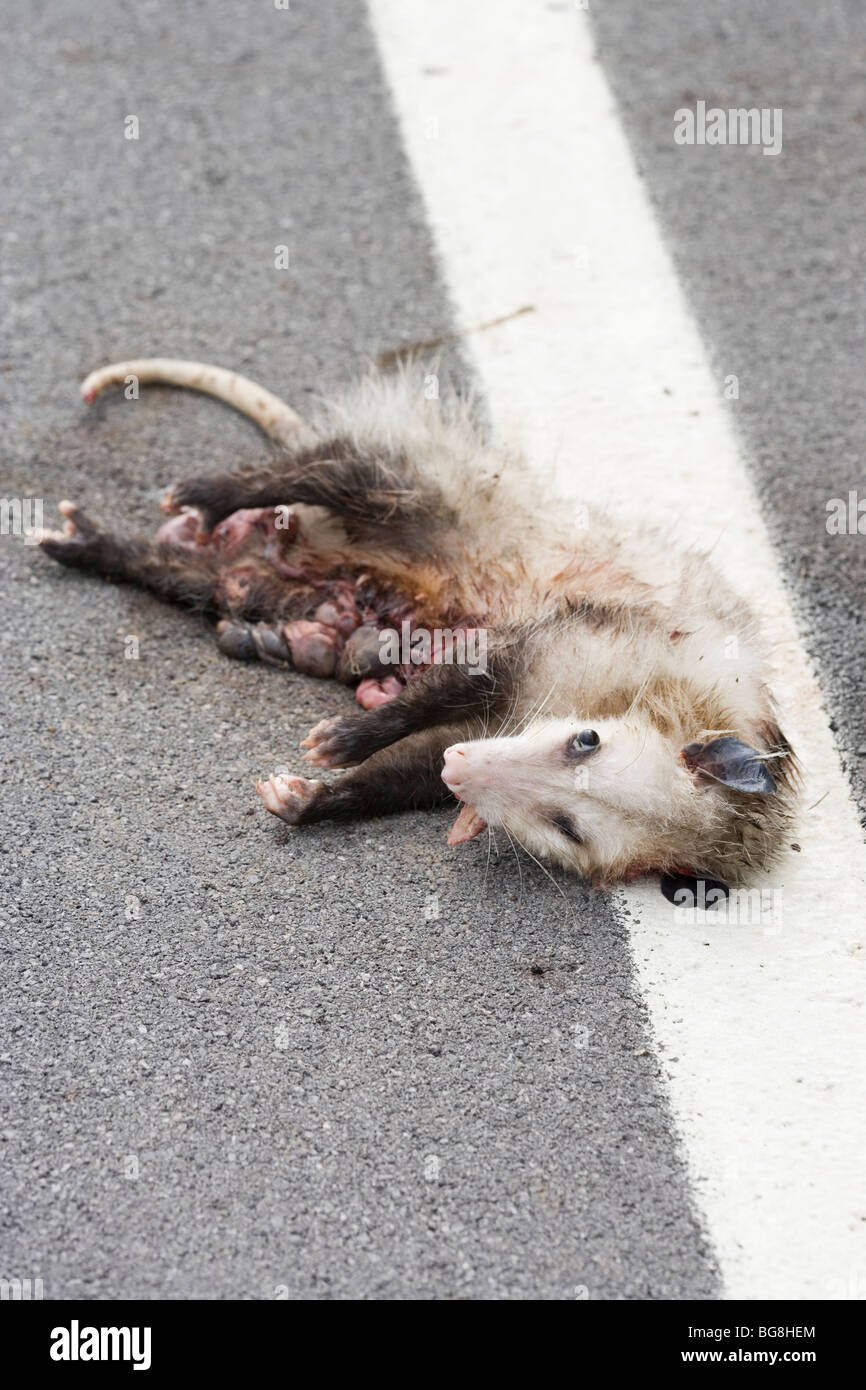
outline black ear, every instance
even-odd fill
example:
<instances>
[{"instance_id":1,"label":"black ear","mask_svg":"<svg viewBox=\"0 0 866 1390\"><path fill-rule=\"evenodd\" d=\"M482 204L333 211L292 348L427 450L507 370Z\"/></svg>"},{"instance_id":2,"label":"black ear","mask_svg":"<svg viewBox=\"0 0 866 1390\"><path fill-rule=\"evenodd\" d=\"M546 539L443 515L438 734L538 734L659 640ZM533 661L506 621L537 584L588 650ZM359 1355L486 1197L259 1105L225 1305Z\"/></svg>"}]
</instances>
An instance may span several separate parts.
<instances>
[{"instance_id":1,"label":"black ear","mask_svg":"<svg viewBox=\"0 0 866 1390\"><path fill-rule=\"evenodd\" d=\"M691 743L682 750L681 757L688 769L740 792L772 794L777 791L776 783L759 752L734 737L725 736L706 743Z\"/></svg>"},{"instance_id":2,"label":"black ear","mask_svg":"<svg viewBox=\"0 0 866 1390\"><path fill-rule=\"evenodd\" d=\"M680 871L669 873L662 873L660 883L662 894L670 902L679 907L687 906L691 907L698 906L711 910L728 897L729 889L724 882L703 876L699 877Z\"/></svg>"}]
</instances>

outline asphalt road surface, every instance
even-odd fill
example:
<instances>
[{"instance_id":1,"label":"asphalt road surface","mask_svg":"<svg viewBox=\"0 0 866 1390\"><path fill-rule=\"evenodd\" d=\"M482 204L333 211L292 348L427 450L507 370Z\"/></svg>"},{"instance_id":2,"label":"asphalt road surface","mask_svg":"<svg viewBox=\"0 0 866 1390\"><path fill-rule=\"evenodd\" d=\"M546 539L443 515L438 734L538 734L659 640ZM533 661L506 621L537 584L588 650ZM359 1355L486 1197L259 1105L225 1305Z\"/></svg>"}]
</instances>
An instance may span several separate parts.
<instances>
[{"instance_id":1,"label":"asphalt road surface","mask_svg":"<svg viewBox=\"0 0 866 1390\"><path fill-rule=\"evenodd\" d=\"M717 1298L722 1281L688 1181L623 922L606 897L505 857L489 865L483 841L449 850L445 812L293 833L266 817L252 789L257 776L298 762L297 742L319 717L351 703L343 687L226 661L206 625L141 594L62 571L16 538L3 537L3 835L0 1276L43 1279L46 1298ZM46 517L68 495L102 519L150 530L162 488L190 471L253 461L268 447L248 424L209 400L156 388L82 408L76 384L93 366L133 354L192 357L235 366L295 404L352 376L373 353L449 330L453 320L365 11L355 0L280 10L248 0L212 7L156 0L113 11L54 0L36 10L5 3L3 119L5 358L2 380L3 495L45 498ZM823 501L858 485L864 309L862 272L864 21L852 5L756 14L749 5L628 4L594 16L601 56L709 349L750 387L741 415L745 449L806 624L861 805L866 732L861 700L864 550L829 543ZM753 162L674 160L660 126L694 83L725 104L794 107L776 177L756 181ZM274 245L290 246L289 270L274 270ZM138 116L138 140L123 136L128 115Z\"/></svg>"}]
</instances>

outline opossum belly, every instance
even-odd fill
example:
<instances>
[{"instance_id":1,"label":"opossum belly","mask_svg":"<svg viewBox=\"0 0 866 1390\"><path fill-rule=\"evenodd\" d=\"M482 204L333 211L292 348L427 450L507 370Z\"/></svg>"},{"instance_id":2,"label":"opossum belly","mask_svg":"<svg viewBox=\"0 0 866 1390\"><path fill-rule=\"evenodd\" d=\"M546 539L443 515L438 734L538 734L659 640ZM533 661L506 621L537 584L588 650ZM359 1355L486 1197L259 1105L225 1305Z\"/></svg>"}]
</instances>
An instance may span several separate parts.
<instances>
[{"instance_id":1,"label":"opossum belly","mask_svg":"<svg viewBox=\"0 0 866 1390\"><path fill-rule=\"evenodd\" d=\"M219 569L215 589L216 604L229 616L219 624L219 647L227 654L242 659L260 659L322 678L335 677L356 688L356 699L366 709L373 709L399 696L407 681L429 669L429 661L397 664L383 657L383 634L409 631L410 641L417 625L414 600L364 569L352 570L342 557L334 573L327 573L324 555L307 550L296 512L283 508L278 520L272 508L237 510L206 535L201 532L201 518L194 510L172 518L157 533L158 541L231 562ZM254 594L261 595L263 585L269 594L264 609L278 621L250 623L243 620Z\"/></svg>"},{"instance_id":2,"label":"opossum belly","mask_svg":"<svg viewBox=\"0 0 866 1390\"><path fill-rule=\"evenodd\" d=\"M383 660L380 634L406 612L405 602L398 599L396 614L388 596L372 593L368 575L325 577L301 563L288 566L291 576L278 578L264 556L253 562L232 563L219 569L215 590L217 605L230 616L219 624L219 646L226 654L242 659L258 659L295 668L299 672L322 678L333 677L356 687L358 702L369 709L396 697L404 687L402 672ZM267 613L268 622L246 620ZM264 590L270 596L263 606L260 601Z\"/></svg>"}]
</instances>

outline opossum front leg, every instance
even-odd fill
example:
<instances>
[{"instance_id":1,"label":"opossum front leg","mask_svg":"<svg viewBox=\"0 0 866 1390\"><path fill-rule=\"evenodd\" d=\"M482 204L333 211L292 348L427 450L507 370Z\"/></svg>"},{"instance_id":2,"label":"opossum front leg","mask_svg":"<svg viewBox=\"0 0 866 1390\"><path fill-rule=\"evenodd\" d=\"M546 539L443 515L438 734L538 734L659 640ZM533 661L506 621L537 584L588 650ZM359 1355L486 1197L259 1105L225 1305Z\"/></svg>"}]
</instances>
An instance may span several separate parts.
<instances>
[{"instance_id":1,"label":"opossum front leg","mask_svg":"<svg viewBox=\"0 0 866 1390\"><path fill-rule=\"evenodd\" d=\"M256 790L269 811L291 825L305 825L324 820L361 818L435 806L449 799L450 795L441 778L442 758L446 747L466 736L466 726L453 726L446 730L439 729L419 734L394 747L378 752L361 766L330 784L280 773L258 783Z\"/></svg>"},{"instance_id":2,"label":"opossum front leg","mask_svg":"<svg viewBox=\"0 0 866 1390\"><path fill-rule=\"evenodd\" d=\"M306 760L316 766L329 768L348 767L361 763L375 753L418 731L452 721L490 715L504 709L511 690L511 664L506 657L493 655L485 672L472 672L460 665L439 665L410 681L400 695L376 708L338 715L320 722L302 742Z\"/></svg>"}]
</instances>

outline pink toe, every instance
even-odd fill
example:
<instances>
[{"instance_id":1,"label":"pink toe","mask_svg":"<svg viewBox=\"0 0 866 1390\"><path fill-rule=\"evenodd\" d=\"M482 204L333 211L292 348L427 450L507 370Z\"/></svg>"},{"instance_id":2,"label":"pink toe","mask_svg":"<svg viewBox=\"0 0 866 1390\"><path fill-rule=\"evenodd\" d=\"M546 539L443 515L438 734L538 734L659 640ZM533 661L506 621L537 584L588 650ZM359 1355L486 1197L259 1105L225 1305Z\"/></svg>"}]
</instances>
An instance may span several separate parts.
<instances>
[{"instance_id":1,"label":"pink toe","mask_svg":"<svg viewBox=\"0 0 866 1390\"><path fill-rule=\"evenodd\" d=\"M355 691L356 700L361 704L363 708L368 710L376 708L395 699L403 690L403 684L394 677L389 676L379 680L369 678L360 682Z\"/></svg>"}]
</instances>

